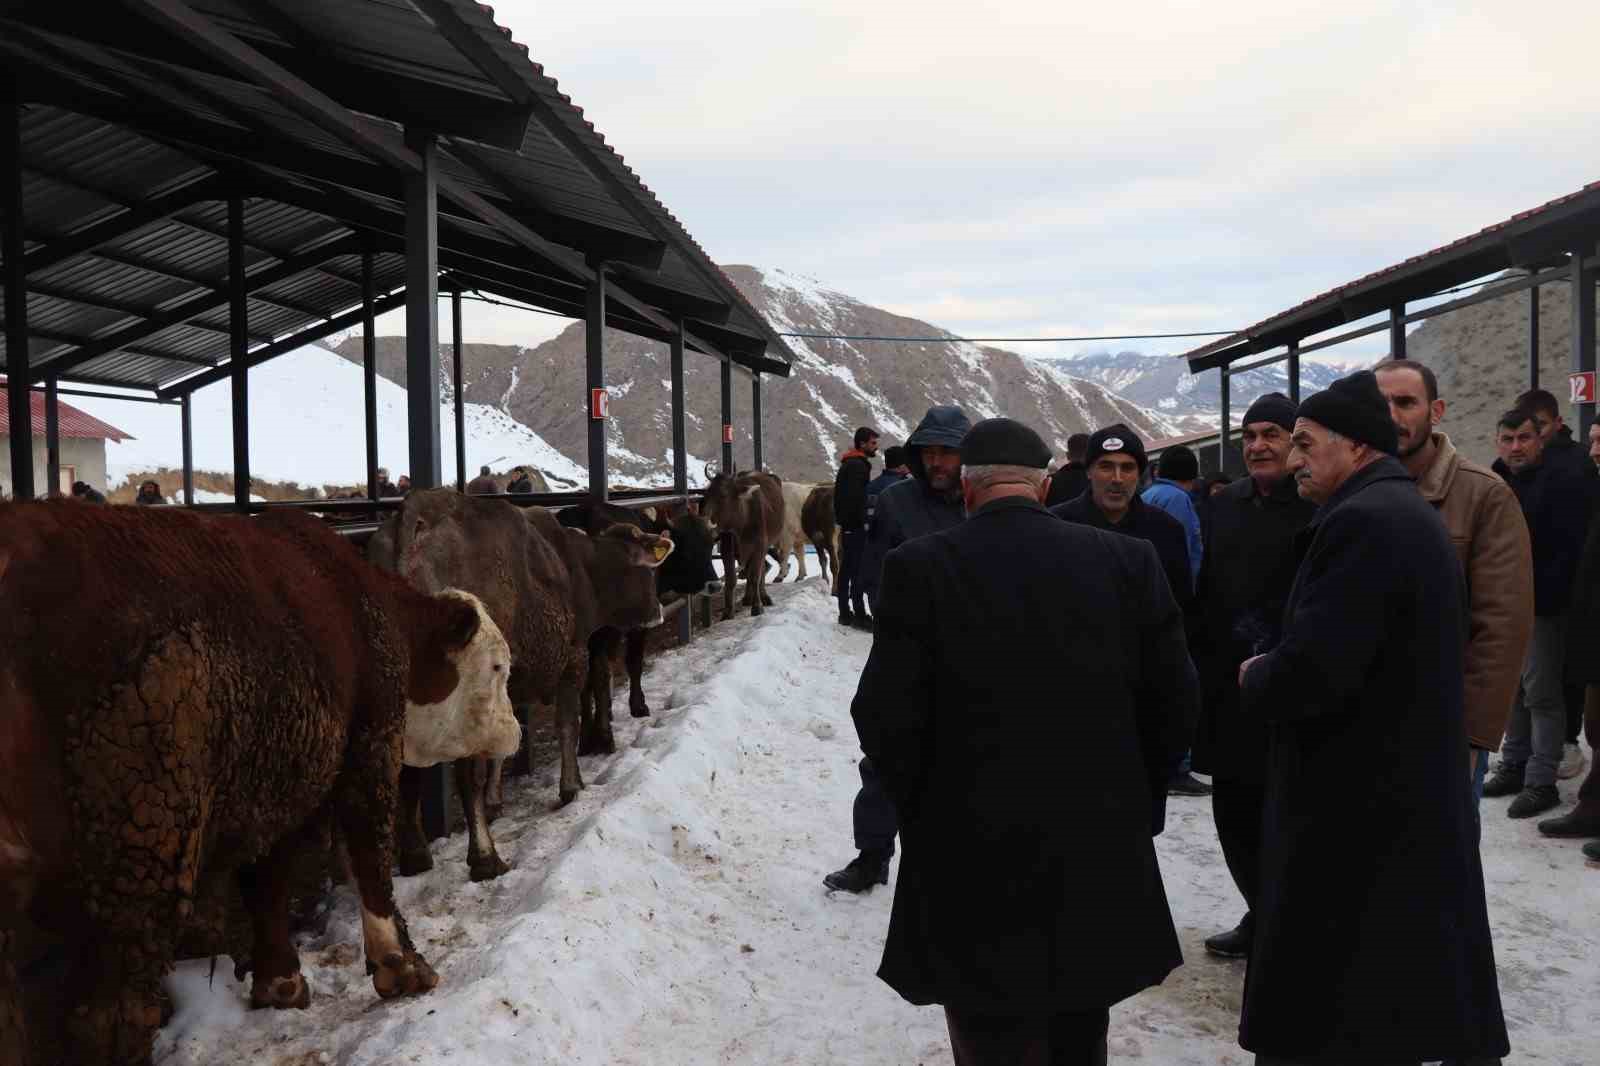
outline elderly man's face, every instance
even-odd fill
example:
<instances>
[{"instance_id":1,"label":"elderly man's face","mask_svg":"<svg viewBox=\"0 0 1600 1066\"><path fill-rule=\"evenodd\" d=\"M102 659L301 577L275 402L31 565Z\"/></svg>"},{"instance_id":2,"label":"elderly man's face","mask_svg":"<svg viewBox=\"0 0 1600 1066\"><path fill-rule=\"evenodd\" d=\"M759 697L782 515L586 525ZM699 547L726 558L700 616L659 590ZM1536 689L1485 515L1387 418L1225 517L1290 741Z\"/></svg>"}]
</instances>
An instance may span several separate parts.
<instances>
[{"instance_id":1,"label":"elderly man's face","mask_svg":"<svg viewBox=\"0 0 1600 1066\"><path fill-rule=\"evenodd\" d=\"M1269 485L1277 483L1287 472L1287 460L1290 449L1290 433L1275 422L1257 422L1244 425L1242 429L1243 454L1248 472L1257 483Z\"/></svg>"},{"instance_id":2,"label":"elderly man's face","mask_svg":"<svg viewBox=\"0 0 1600 1066\"><path fill-rule=\"evenodd\" d=\"M1100 456L1089 468L1088 473L1092 501L1112 522L1119 521L1126 512L1137 489L1140 473L1138 462L1126 453L1118 452Z\"/></svg>"},{"instance_id":3,"label":"elderly man's face","mask_svg":"<svg viewBox=\"0 0 1600 1066\"><path fill-rule=\"evenodd\" d=\"M1501 426L1497 432L1497 450L1508 467L1514 474L1535 466L1542 460L1544 441L1534 420L1530 419L1514 429Z\"/></svg>"},{"instance_id":4,"label":"elderly man's face","mask_svg":"<svg viewBox=\"0 0 1600 1066\"><path fill-rule=\"evenodd\" d=\"M1295 478L1298 493L1303 498L1320 505L1333 495L1355 471L1359 457L1359 445L1334 433L1318 423L1304 418L1298 418L1291 439L1288 467Z\"/></svg>"},{"instance_id":5,"label":"elderly man's face","mask_svg":"<svg viewBox=\"0 0 1600 1066\"><path fill-rule=\"evenodd\" d=\"M921 456L930 489L940 492L950 492L959 486L961 478L961 454L959 449L942 446L932 445L921 448Z\"/></svg>"}]
</instances>

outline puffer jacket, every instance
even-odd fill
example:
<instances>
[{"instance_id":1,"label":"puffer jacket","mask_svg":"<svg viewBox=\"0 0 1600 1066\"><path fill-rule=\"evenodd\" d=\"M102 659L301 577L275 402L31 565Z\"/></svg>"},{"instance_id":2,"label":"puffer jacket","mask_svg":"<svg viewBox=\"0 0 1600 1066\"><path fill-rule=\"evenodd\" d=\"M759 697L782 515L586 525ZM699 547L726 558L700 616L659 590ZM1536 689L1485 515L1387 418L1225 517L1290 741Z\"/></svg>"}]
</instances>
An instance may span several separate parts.
<instances>
[{"instance_id":1,"label":"puffer jacket","mask_svg":"<svg viewBox=\"0 0 1600 1066\"><path fill-rule=\"evenodd\" d=\"M884 559L889 551L908 540L947 528L964 520L964 507L958 491L953 497L929 489L922 453L924 447L936 446L959 448L971 424L964 412L957 406L937 406L929 409L907 441L908 465L912 472L912 478L883 490L874 501L874 514L858 578L869 596L878 589Z\"/></svg>"}]
</instances>

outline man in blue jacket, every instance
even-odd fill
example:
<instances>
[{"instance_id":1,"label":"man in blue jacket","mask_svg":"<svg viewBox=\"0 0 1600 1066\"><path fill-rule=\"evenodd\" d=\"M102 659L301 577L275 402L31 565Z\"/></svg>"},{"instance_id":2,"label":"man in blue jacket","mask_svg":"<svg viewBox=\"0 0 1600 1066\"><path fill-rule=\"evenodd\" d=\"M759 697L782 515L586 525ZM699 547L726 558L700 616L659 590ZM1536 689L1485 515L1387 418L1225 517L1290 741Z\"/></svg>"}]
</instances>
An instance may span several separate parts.
<instances>
[{"instance_id":1,"label":"man in blue jacket","mask_svg":"<svg viewBox=\"0 0 1600 1066\"><path fill-rule=\"evenodd\" d=\"M1181 522L1185 531L1192 580L1197 579L1202 562L1203 548L1200 519L1193 495L1199 476L1199 463L1192 450L1182 445L1176 445L1162 451L1157 463L1157 474L1153 483L1141 496L1144 501L1165 511Z\"/></svg>"}]
</instances>

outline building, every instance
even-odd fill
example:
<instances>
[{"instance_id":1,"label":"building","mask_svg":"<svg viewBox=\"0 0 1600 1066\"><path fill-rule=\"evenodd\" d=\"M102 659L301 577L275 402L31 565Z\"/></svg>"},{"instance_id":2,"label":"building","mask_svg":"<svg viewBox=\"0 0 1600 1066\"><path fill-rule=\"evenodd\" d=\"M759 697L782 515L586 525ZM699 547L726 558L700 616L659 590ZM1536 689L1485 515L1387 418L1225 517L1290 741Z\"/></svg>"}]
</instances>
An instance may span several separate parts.
<instances>
[{"instance_id":1,"label":"building","mask_svg":"<svg viewBox=\"0 0 1600 1066\"><path fill-rule=\"evenodd\" d=\"M81 480L102 491L106 491L106 440L119 441L133 439L130 435L64 402L58 402L58 431L60 446L60 493L69 494L74 481ZM36 390L31 395L31 411L34 465L34 480L41 493L48 484L47 471L45 396ZM12 431L4 379L0 379L0 470L10 471L10 443ZM8 483L4 488L5 494L10 495L11 487Z\"/></svg>"}]
</instances>

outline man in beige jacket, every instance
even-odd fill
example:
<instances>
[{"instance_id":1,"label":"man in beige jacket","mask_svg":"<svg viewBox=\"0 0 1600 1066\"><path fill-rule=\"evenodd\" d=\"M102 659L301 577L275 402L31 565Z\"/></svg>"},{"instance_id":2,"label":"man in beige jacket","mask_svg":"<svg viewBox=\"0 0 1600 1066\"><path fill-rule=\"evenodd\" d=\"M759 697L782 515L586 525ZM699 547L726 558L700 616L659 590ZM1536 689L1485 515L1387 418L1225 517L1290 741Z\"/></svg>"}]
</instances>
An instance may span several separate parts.
<instances>
[{"instance_id":1,"label":"man in beige jacket","mask_svg":"<svg viewBox=\"0 0 1600 1066\"><path fill-rule=\"evenodd\" d=\"M1417 482L1419 491L1439 511L1458 553L1469 592L1470 626L1464 657L1466 733L1469 738L1474 798L1480 800L1489 754L1499 749L1518 686L1535 616L1531 544L1526 522L1515 494L1495 472L1462 458L1446 435L1434 430L1445 415L1446 404L1439 396L1435 375L1429 367L1411 360L1388 360L1375 368L1379 387L1386 398L1399 436L1399 458Z\"/></svg>"}]
</instances>

